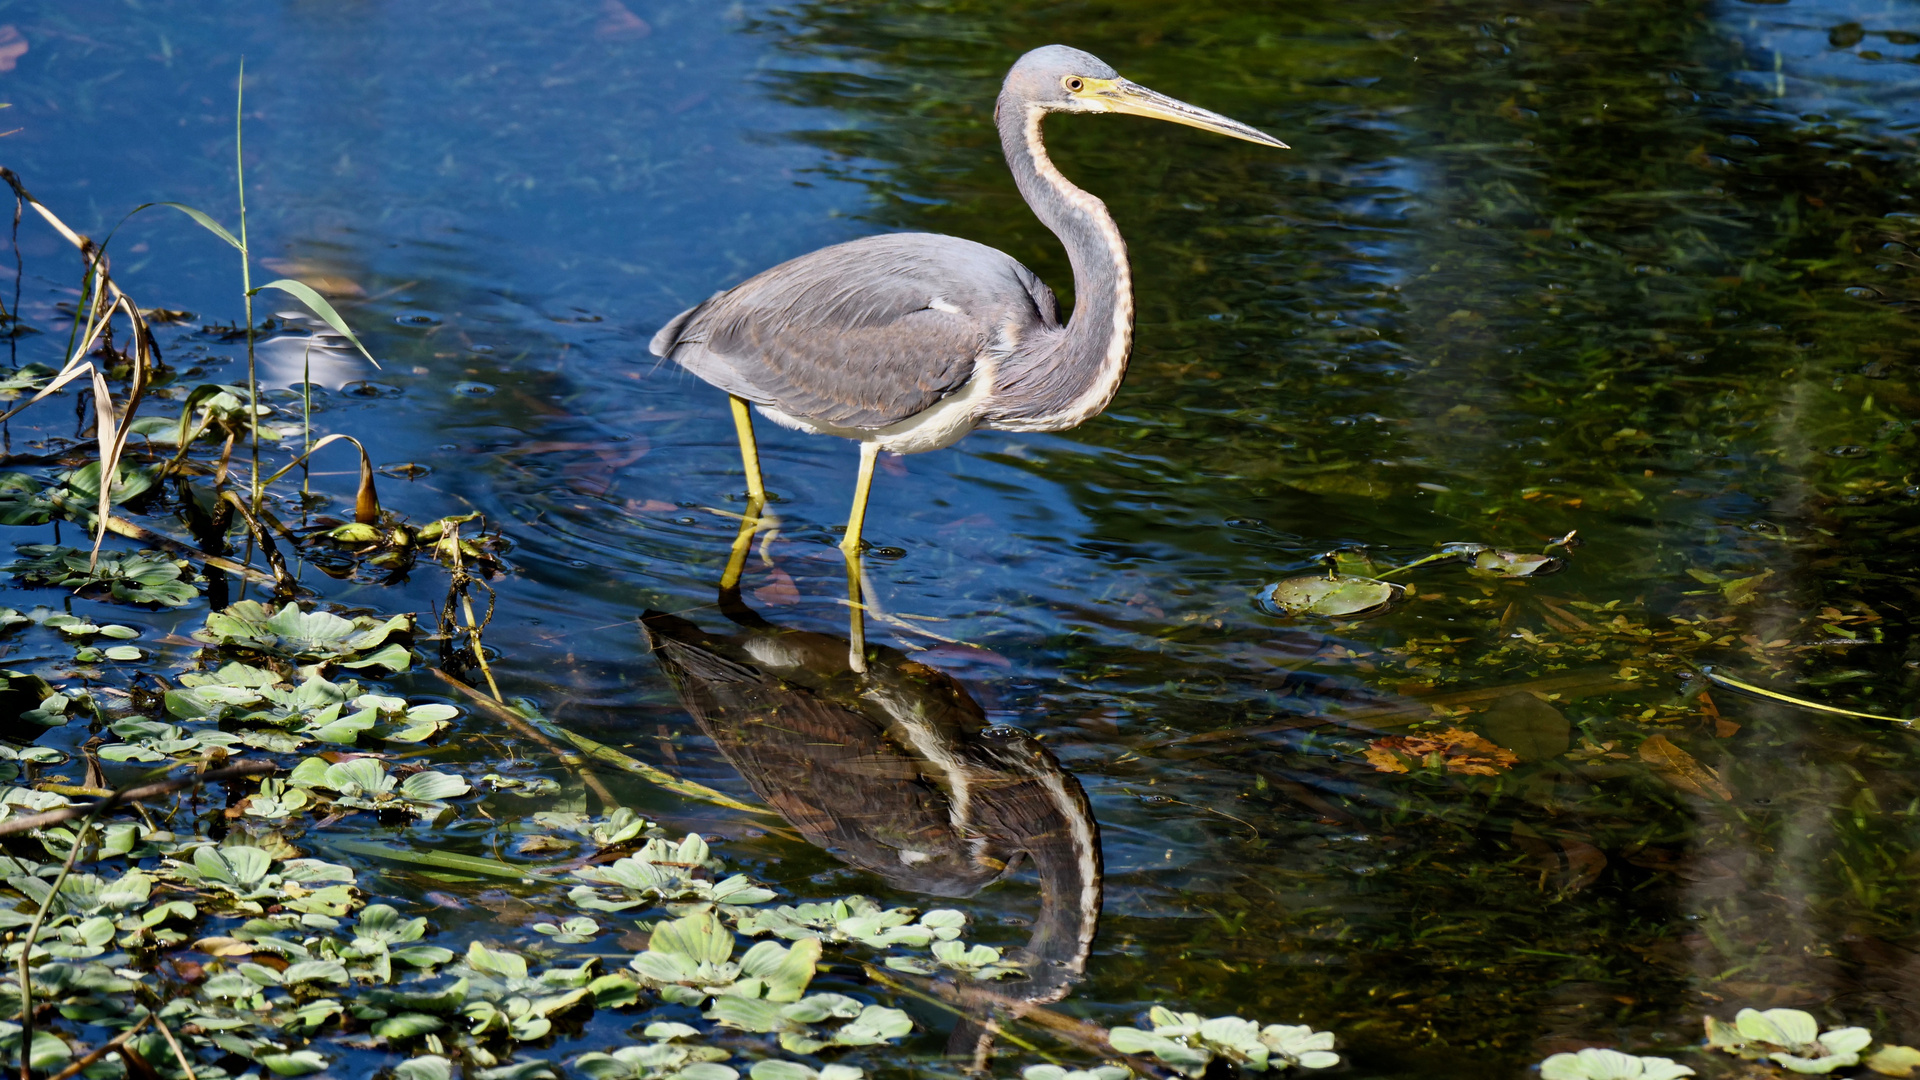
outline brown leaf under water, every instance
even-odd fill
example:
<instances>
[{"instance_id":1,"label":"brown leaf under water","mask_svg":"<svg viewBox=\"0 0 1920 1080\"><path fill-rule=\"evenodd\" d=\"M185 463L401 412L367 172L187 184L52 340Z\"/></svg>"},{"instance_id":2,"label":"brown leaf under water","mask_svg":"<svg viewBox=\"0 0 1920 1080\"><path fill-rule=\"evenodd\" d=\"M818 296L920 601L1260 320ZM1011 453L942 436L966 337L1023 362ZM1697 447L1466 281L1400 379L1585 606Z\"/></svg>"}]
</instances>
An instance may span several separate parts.
<instances>
[{"instance_id":1,"label":"brown leaf under water","mask_svg":"<svg viewBox=\"0 0 1920 1080\"><path fill-rule=\"evenodd\" d=\"M652 28L647 22L636 15L619 0L605 0L602 6L603 18L594 31L596 37L603 39L620 39L637 40L649 36Z\"/></svg>"},{"instance_id":2,"label":"brown leaf under water","mask_svg":"<svg viewBox=\"0 0 1920 1080\"><path fill-rule=\"evenodd\" d=\"M774 606L786 606L800 603L801 595L796 583L791 576L778 568L767 571L770 583L754 590L754 595L766 604Z\"/></svg>"},{"instance_id":3,"label":"brown leaf under water","mask_svg":"<svg viewBox=\"0 0 1920 1080\"><path fill-rule=\"evenodd\" d=\"M365 288L355 281L332 269L324 263L296 258L261 259L262 265L287 277L298 279L323 295L356 298L367 296Z\"/></svg>"},{"instance_id":4,"label":"brown leaf under water","mask_svg":"<svg viewBox=\"0 0 1920 1080\"><path fill-rule=\"evenodd\" d=\"M1663 779L1676 788L1703 797L1716 797L1724 801L1731 801L1733 796L1715 770L1701 764L1689 754L1662 735L1654 735L1642 743L1638 755Z\"/></svg>"},{"instance_id":5,"label":"brown leaf under water","mask_svg":"<svg viewBox=\"0 0 1920 1080\"><path fill-rule=\"evenodd\" d=\"M1450 772L1473 775L1496 775L1513 767L1519 760L1514 753L1476 734L1453 727L1420 735L1390 736L1372 741L1364 756L1378 771L1401 773L1416 765L1423 767L1443 766Z\"/></svg>"},{"instance_id":6,"label":"brown leaf under water","mask_svg":"<svg viewBox=\"0 0 1920 1080\"><path fill-rule=\"evenodd\" d=\"M14 70L18 61L29 49L28 41L13 24L0 25L0 73Z\"/></svg>"}]
</instances>

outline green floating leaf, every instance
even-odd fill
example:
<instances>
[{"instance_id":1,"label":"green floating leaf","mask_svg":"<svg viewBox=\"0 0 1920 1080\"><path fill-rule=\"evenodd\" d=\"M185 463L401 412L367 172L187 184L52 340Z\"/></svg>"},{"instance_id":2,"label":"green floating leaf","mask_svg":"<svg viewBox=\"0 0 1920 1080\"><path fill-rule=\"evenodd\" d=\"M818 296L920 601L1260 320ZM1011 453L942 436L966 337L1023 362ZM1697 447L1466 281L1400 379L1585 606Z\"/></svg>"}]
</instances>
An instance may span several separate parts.
<instances>
[{"instance_id":1,"label":"green floating leaf","mask_svg":"<svg viewBox=\"0 0 1920 1080\"><path fill-rule=\"evenodd\" d=\"M193 635L200 641L251 650L303 662L339 662L351 667L382 666L398 671L410 665L410 655L401 643L388 641L394 635L411 633L412 617L401 614L385 620L362 616L349 619L324 611L303 611L294 602L275 607L247 600L234 603L223 611L209 613L204 628ZM378 653L353 661L347 659L379 649Z\"/></svg>"},{"instance_id":2,"label":"green floating leaf","mask_svg":"<svg viewBox=\"0 0 1920 1080\"><path fill-rule=\"evenodd\" d=\"M451 774L429 771L425 771L408 776L399 789L399 794L406 799L422 801L438 801L456 797L470 793L472 787L462 778Z\"/></svg>"},{"instance_id":3,"label":"green floating leaf","mask_svg":"<svg viewBox=\"0 0 1920 1080\"><path fill-rule=\"evenodd\" d=\"M91 553L56 545L20 545L17 550L27 558L6 568L28 582L79 590L104 584L114 599L132 603L155 603L178 607L191 603L200 595L191 580L189 564L150 550L133 553L102 551L97 563L92 563Z\"/></svg>"},{"instance_id":4,"label":"green floating leaf","mask_svg":"<svg viewBox=\"0 0 1920 1080\"><path fill-rule=\"evenodd\" d=\"M835 1064L827 1064L817 1071L797 1062L769 1059L754 1063L750 1070L751 1080L861 1080L864 1072L858 1067ZM1121 1069L1122 1076L1111 1080L1123 1080L1128 1073ZM1098 1077L1091 1080L1109 1080L1105 1077ZM1049 1077L1044 1080L1056 1080Z\"/></svg>"},{"instance_id":5,"label":"green floating leaf","mask_svg":"<svg viewBox=\"0 0 1920 1080\"><path fill-rule=\"evenodd\" d=\"M1270 612L1292 616L1307 615L1344 618L1362 617L1379 614L1405 593L1401 586L1372 578L1341 575L1307 575L1284 580L1267 588L1258 596L1259 603Z\"/></svg>"},{"instance_id":6,"label":"green floating leaf","mask_svg":"<svg viewBox=\"0 0 1920 1080\"><path fill-rule=\"evenodd\" d=\"M435 1055L421 1055L402 1062L394 1067L394 1080L452 1080L452 1064L449 1059Z\"/></svg>"},{"instance_id":7,"label":"green floating leaf","mask_svg":"<svg viewBox=\"0 0 1920 1080\"><path fill-rule=\"evenodd\" d=\"M1871 1070L1881 1075L1902 1078L1912 1077L1920 1068L1920 1049L1902 1045L1885 1045L1867 1058L1866 1063Z\"/></svg>"},{"instance_id":8,"label":"green floating leaf","mask_svg":"<svg viewBox=\"0 0 1920 1080\"><path fill-rule=\"evenodd\" d=\"M289 1053L261 1055L255 1059L277 1075L286 1076L301 1076L323 1071L327 1066L327 1059L316 1051L302 1050Z\"/></svg>"},{"instance_id":9,"label":"green floating leaf","mask_svg":"<svg viewBox=\"0 0 1920 1080\"><path fill-rule=\"evenodd\" d=\"M1590 1048L1574 1053L1562 1053L1549 1056L1540 1066L1541 1080L1674 1080L1695 1074L1694 1070L1662 1057L1639 1057L1608 1049Z\"/></svg>"}]
</instances>

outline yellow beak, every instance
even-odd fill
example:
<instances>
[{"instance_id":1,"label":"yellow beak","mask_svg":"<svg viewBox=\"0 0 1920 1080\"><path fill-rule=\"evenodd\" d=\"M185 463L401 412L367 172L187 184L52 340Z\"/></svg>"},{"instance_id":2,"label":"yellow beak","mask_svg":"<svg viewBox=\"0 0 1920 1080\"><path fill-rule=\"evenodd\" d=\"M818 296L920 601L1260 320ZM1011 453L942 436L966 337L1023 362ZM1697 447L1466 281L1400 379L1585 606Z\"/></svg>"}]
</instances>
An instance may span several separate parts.
<instances>
[{"instance_id":1,"label":"yellow beak","mask_svg":"<svg viewBox=\"0 0 1920 1080\"><path fill-rule=\"evenodd\" d=\"M1112 80L1088 80L1086 87L1074 96L1103 106L1107 111L1143 116L1185 125L1268 146L1285 149L1287 144L1253 127L1160 93L1120 77Z\"/></svg>"}]
</instances>

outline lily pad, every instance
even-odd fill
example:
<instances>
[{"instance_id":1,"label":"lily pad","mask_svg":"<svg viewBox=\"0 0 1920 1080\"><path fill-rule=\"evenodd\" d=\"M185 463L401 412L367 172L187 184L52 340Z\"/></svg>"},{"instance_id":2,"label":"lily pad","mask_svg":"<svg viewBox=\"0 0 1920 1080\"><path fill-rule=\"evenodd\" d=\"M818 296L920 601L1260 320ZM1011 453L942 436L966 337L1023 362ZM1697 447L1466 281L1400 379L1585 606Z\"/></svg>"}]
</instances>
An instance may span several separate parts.
<instances>
[{"instance_id":1,"label":"lily pad","mask_svg":"<svg viewBox=\"0 0 1920 1080\"><path fill-rule=\"evenodd\" d=\"M1308 615L1343 618L1365 617L1382 613L1405 593L1402 586L1372 578L1339 574L1333 575L1308 575L1287 579L1270 586L1259 595L1258 602L1267 610L1276 614L1295 616Z\"/></svg>"}]
</instances>

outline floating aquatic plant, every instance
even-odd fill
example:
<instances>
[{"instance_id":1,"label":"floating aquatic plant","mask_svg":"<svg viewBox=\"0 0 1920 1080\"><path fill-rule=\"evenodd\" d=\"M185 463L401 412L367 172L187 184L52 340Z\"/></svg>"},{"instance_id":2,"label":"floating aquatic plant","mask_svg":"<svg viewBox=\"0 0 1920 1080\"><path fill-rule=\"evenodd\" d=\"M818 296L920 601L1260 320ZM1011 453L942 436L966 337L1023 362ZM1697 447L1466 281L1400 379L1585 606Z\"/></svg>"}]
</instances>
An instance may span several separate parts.
<instances>
[{"instance_id":1,"label":"floating aquatic plant","mask_svg":"<svg viewBox=\"0 0 1920 1080\"><path fill-rule=\"evenodd\" d=\"M1018 965L1002 961L1002 950L986 945L968 945L960 941L947 940L934 943L931 947L931 960L914 957L888 957L885 962L888 967L916 974L930 975L941 969L956 971L978 980L990 980L1021 974L1024 970Z\"/></svg>"},{"instance_id":2,"label":"floating aquatic plant","mask_svg":"<svg viewBox=\"0 0 1920 1080\"><path fill-rule=\"evenodd\" d=\"M726 996L742 999L763 999L774 1004L799 1001L812 977L822 949L819 940L807 939L786 947L770 940L756 943L736 961L732 960L735 937L711 911L702 910L656 925L645 950L635 955L629 965L641 983L656 990L665 1001L697 1006L711 997Z\"/></svg>"},{"instance_id":3,"label":"floating aquatic plant","mask_svg":"<svg viewBox=\"0 0 1920 1080\"><path fill-rule=\"evenodd\" d=\"M649 840L637 853L607 865L586 867L574 872L575 878L618 890L613 897L589 884L574 888L568 897L575 905L589 910L615 912L664 901L687 901L710 904L753 905L773 899L776 894L738 873L716 882L699 875L703 870L720 868L718 862L711 859L708 844L696 834L690 834L677 844L660 839Z\"/></svg>"},{"instance_id":4,"label":"floating aquatic plant","mask_svg":"<svg viewBox=\"0 0 1920 1080\"><path fill-rule=\"evenodd\" d=\"M858 1067L839 1064L827 1064L816 1070L796 1062L773 1059L768 1059L754 1063L750 1070L751 1080L861 1080L864 1072Z\"/></svg>"},{"instance_id":5,"label":"floating aquatic plant","mask_svg":"<svg viewBox=\"0 0 1920 1080\"><path fill-rule=\"evenodd\" d=\"M706 1015L723 1025L751 1032L776 1034L781 1046L792 1053L811 1054L832 1046L872 1046L901 1038L912 1032L912 1018L902 1010L861 1002L844 994L816 993L785 1005L769 1000L727 996L716 998Z\"/></svg>"},{"instance_id":6,"label":"floating aquatic plant","mask_svg":"<svg viewBox=\"0 0 1920 1080\"><path fill-rule=\"evenodd\" d=\"M1021 1074L1024 1080L1128 1080L1132 1075L1131 1070L1123 1066L1100 1066L1084 1070L1067 1068L1051 1064L1038 1064L1025 1067Z\"/></svg>"},{"instance_id":7,"label":"floating aquatic plant","mask_svg":"<svg viewBox=\"0 0 1920 1080\"><path fill-rule=\"evenodd\" d=\"M1190 1078L1200 1076L1217 1055L1253 1071L1293 1067L1320 1069L1338 1064L1339 1056L1331 1051L1335 1040L1330 1032L1316 1032L1304 1025L1260 1025L1235 1015L1205 1019L1195 1013L1179 1013L1156 1005L1149 1013L1152 1031L1115 1026L1108 1034L1113 1049L1125 1054L1150 1054Z\"/></svg>"},{"instance_id":8,"label":"floating aquatic plant","mask_svg":"<svg viewBox=\"0 0 1920 1080\"><path fill-rule=\"evenodd\" d=\"M922 948L935 941L949 941L959 936L967 920L962 912L941 908L918 915L910 908L883 909L869 898L855 895L832 901L762 909L743 915L738 922L739 932L750 935L769 933L788 940L813 937L834 943L856 941L878 949L902 944Z\"/></svg>"},{"instance_id":9,"label":"floating aquatic plant","mask_svg":"<svg viewBox=\"0 0 1920 1080\"><path fill-rule=\"evenodd\" d=\"M244 599L221 611L209 613L204 628L193 635L199 640L225 647L240 649L307 664L332 663L346 668L403 671L410 666L412 656L404 644L389 639L412 631L412 616L402 614L383 620L364 615L349 619L324 611L304 611L291 602L275 607Z\"/></svg>"},{"instance_id":10,"label":"floating aquatic plant","mask_svg":"<svg viewBox=\"0 0 1920 1080\"><path fill-rule=\"evenodd\" d=\"M332 805L339 808L368 810L405 809L424 819L433 819L450 810L445 800L468 794L472 790L466 780L456 775L429 770L413 773L403 780L390 774L386 763L376 758L362 757L331 763L322 758L312 757L303 760L287 778L290 785L326 795Z\"/></svg>"},{"instance_id":11,"label":"floating aquatic plant","mask_svg":"<svg viewBox=\"0 0 1920 1080\"><path fill-rule=\"evenodd\" d=\"M1608 1049L1589 1048L1573 1053L1561 1053L1550 1056L1539 1066L1541 1080L1671 1080L1696 1074L1693 1069L1661 1057L1640 1057Z\"/></svg>"},{"instance_id":12,"label":"floating aquatic plant","mask_svg":"<svg viewBox=\"0 0 1920 1080\"><path fill-rule=\"evenodd\" d=\"M594 1080L737 1080L737 1070L718 1064L732 1056L723 1048L680 1042L700 1036L699 1030L689 1025L670 1022L653 1022L642 1031L643 1036L656 1042L616 1049L609 1053L587 1053L574 1060L574 1068Z\"/></svg>"},{"instance_id":13,"label":"floating aquatic plant","mask_svg":"<svg viewBox=\"0 0 1920 1080\"><path fill-rule=\"evenodd\" d=\"M596 818L582 813L560 812L539 812L532 816L533 823L544 828L572 833L581 836L601 848L609 848L643 839L654 825L629 808L616 806L603 817Z\"/></svg>"},{"instance_id":14,"label":"floating aquatic plant","mask_svg":"<svg viewBox=\"0 0 1920 1080\"><path fill-rule=\"evenodd\" d=\"M1861 1027L1837 1028L1821 1033L1813 1015L1796 1009L1778 1008L1761 1011L1748 1008L1740 1011L1731 1025L1710 1016L1705 1022L1709 1047L1752 1060L1768 1059L1795 1073L1822 1074L1860 1062L1859 1052L1872 1042L1871 1032Z\"/></svg>"},{"instance_id":15,"label":"floating aquatic plant","mask_svg":"<svg viewBox=\"0 0 1920 1080\"><path fill-rule=\"evenodd\" d=\"M88 552L62 546L33 544L16 548L25 558L10 565L7 570L29 583L68 588L76 592L103 585L113 599L129 603L150 603L179 607L193 602L198 596L187 561L146 550L131 553L102 551L94 564Z\"/></svg>"},{"instance_id":16,"label":"floating aquatic plant","mask_svg":"<svg viewBox=\"0 0 1920 1080\"><path fill-rule=\"evenodd\" d=\"M1341 574L1296 576L1269 586L1259 594L1258 602L1272 613L1293 616L1304 615L1345 618L1361 618L1382 613L1406 592L1402 586L1372 578Z\"/></svg>"}]
</instances>

